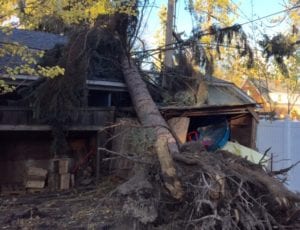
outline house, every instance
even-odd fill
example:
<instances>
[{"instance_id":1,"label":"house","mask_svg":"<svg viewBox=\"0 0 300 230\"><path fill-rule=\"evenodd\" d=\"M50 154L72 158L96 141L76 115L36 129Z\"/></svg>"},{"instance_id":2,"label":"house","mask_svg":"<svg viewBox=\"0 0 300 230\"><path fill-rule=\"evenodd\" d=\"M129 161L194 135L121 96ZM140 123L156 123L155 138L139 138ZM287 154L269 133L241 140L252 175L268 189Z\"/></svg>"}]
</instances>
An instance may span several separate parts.
<instances>
[{"instance_id":1,"label":"house","mask_svg":"<svg viewBox=\"0 0 300 230\"><path fill-rule=\"evenodd\" d=\"M290 114L291 117L295 119L300 119L300 90L298 85L292 87L288 87L287 84L282 81L275 79L251 79L246 77L242 85L241 84L241 89L245 91L248 95L255 99L257 103L262 105L261 114L267 114L274 113L276 118L283 118L287 115Z\"/></svg>"},{"instance_id":2,"label":"house","mask_svg":"<svg viewBox=\"0 0 300 230\"><path fill-rule=\"evenodd\" d=\"M11 93L4 94L0 96L0 182L3 191L9 189L13 184L15 188L19 187L23 188L24 173L29 166L47 169L50 174L54 167L53 163L56 157L51 151L52 135L52 130L51 126L35 119L34 120L33 111L28 107L21 106L15 103L9 103L20 99L19 90L28 86L37 81L38 77L25 75L16 75L13 79L6 75L2 74L1 79L6 81L6 83L15 86L16 90ZM97 147L104 138L100 138L106 133L99 132L105 125L114 123L116 108L122 103L125 107L129 97L124 83L115 79L98 79L92 76L86 82L89 90L88 101L88 107L79 109L74 112L74 117L73 124L68 129L67 140L69 144L72 156L70 161L69 172L70 172L91 153L95 154L97 151ZM0 33L0 44L18 43L27 46L32 52L49 50L58 44L65 44L68 38L57 35L41 32L36 32L16 29L10 34ZM6 56L0 59L1 66L21 61L14 57ZM94 176L99 176L99 168L93 170ZM97 161L101 160L98 153ZM69 159L69 155L63 156Z\"/></svg>"},{"instance_id":3,"label":"house","mask_svg":"<svg viewBox=\"0 0 300 230\"><path fill-rule=\"evenodd\" d=\"M89 90L88 101L88 106L84 108L78 108L74 113L72 124L67 127L67 140L70 150L66 155L58 157L51 149L52 135L52 127L34 118L31 108L9 103L19 98L18 90L0 96L0 185L3 190L13 188L24 189L24 173L29 167L46 169L48 173L48 180L45 186L51 189L57 187L57 176L63 178L64 174L76 174L75 182L81 178L77 173L78 168L84 168L87 161L91 159L93 170L89 173L98 180L100 173L100 164L102 153L97 148L107 141L109 133L102 132L103 128L114 123L118 117L126 116L136 117L133 109L128 109L131 105L126 86L121 78L103 78L95 76L88 76L86 83ZM173 118L184 117L190 120L186 131L191 131L205 123L213 122L220 117L227 119L231 129L231 140L238 140L241 144L251 147L255 147L256 126L258 119L255 111L256 102L234 84L211 77L208 81L208 104L201 106L178 107L174 106L160 107L161 114L168 120ZM67 43L67 38L47 33L22 30L14 30L11 35L0 34L0 43L16 42L26 45L32 50L48 50L52 48L58 43L63 44ZM3 74L1 78L5 80L8 84L15 85L17 89L28 86L32 83L37 81L37 76L17 75L14 80ZM67 159L69 166L62 174L58 174L56 164ZM5 65L6 61L5 56L0 62Z\"/></svg>"}]
</instances>

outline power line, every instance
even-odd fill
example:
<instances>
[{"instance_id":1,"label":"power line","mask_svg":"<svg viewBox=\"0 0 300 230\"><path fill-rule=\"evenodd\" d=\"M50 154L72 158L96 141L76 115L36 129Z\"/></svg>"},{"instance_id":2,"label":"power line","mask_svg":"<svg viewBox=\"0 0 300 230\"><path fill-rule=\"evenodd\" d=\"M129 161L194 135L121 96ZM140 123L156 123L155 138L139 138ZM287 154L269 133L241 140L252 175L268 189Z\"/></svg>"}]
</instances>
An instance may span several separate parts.
<instances>
[{"instance_id":1,"label":"power line","mask_svg":"<svg viewBox=\"0 0 300 230\"><path fill-rule=\"evenodd\" d=\"M195 33L195 35L193 38L187 39L186 41L180 42L176 42L162 46L159 47L154 49L151 49L143 51L138 51L134 53L139 53L155 51L161 50L160 51L170 50L168 47L175 45L179 45L184 46L190 45L191 42L195 40L195 38L194 37L198 37L199 38L203 36L211 35L215 35L215 32L211 32L208 28L207 30L201 31L199 33ZM242 26L255 22L262 20L266 18L274 16L285 12L290 11L295 9L300 8L300 5L295 5L295 6L279 11L272 13L256 19L252 20L236 25L221 28L218 30L226 30L234 27L235 26ZM206 31L210 31L206 33L205 34ZM175 48L170 48L173 49L177 49Z\"/></svg>"},{"instance_id":2,"label":"power line","mask_svg":"<svg viewBox=\"0 0 300 230\"><path fill-rule=\"evenodd\" d=\"M259 18L249 21L245 22L239 25L241 25L241 26L251 23L262 20L266 18L274 16L285 12L290 11L295 9L300 8L300 5L296 5L294 6L289 8L276 12L273 13Z\"/></svg>"},{"instance_id":3,"label":"power line","mask_svg":"<svg viewBox=\"0 0 300 230\"><path fill-rule=\"evenodd\" d=\"M143 33L148 23L150 16L155 5L155 0L153 1L151 6L147 6L151 8L150 9L147 17L142 30L140 34L144 34Z\"/></svg>"}]
</instances>

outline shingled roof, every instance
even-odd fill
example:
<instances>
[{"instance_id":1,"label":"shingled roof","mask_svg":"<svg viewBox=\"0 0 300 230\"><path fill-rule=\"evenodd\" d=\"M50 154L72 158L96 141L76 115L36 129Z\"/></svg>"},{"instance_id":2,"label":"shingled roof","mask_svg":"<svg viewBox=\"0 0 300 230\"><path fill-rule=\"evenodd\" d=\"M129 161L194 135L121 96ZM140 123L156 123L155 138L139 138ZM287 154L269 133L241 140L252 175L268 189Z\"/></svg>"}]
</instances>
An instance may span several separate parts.
<instances>
[{"instance_id":1,"label":"shingled roof","mask_svg":"<svg viewBox=\"0 0 300 230\"><path fill-rule=\"evenodd\" d=\"M49 33L37 31L18 29L14 29L11 33L5 33L0 28L0 46L4 44L10 44L17 43L21 45L25 45L33 51L46 51L51 49L55 47L55 45L65 45L68 41L68 37L60 35ZM113 90L122 91L126 88L122 78L117 78L113 77L107 78L100 77L93 74L89 74L87 82L88 85L98 89L104 90L107 89ZM19 56L11 56L7 55L0 58L0 69L0 73L4 71L1 67L5 66L8 67L12 67L20 65L24 63ZM39 77L34 76L20 75L15 76L16 80L12 81L9 76L3 75L2 78L6 79L6 81L13 85L15 84L19 85L21 81L23 86L35 80Z\"/></svg>"},{"instance_id":2,"label":"shingled roof","mask_svg":"<svg viewBox=\"0 0 300 230\"><path fill-rule=\"evenodd\" d=\"M25 30L19 29L14 29L12 32L7 34L0 30L0 43L5 44L10 44L15 42L26 46L31 49L38 50L48 50L52 48L57 44L66 44L68 40L69 39L65 36L58 35L44 32L34 31Z\"/></svg>"}]
</instances>

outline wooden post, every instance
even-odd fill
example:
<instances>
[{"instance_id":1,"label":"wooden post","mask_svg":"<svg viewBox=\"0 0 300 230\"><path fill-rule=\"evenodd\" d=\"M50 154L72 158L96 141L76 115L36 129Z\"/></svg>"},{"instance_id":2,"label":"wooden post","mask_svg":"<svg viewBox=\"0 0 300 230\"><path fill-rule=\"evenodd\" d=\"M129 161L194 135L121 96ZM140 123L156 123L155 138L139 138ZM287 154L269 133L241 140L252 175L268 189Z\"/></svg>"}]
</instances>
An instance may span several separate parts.
<instances>
[{"instance_id":1,"label":"wooden post","mask_svg":"<svg viewBox=\"0 0 300 230\"><path fill-rule=\"evenodd\" d=\"M165 45L167 49L171 47L168 45L172 44L173 30L173 24L174 12L175 0L168 0L167 20L166 28L166 32ZM171 50L166 50L165 53L164 62L164 66L165 68L172 67L172 55L173 51ZM168 82L166 78L166 74L163 74L162 85L162 87L167 88L168 86Z\"/></svg>"},{"instance_id":2,"label":"wooden post","mask_svg":"<svg viewBox=\"0 0 300 230\"><path fill-rule=\"evenodd\" d=\"M97 131L96 142L97 149L96 154L96 183L98 183L100 176L100 168L101 158L101 154L99 149L100 145L99 147L100 139L99 141L100 134L99 136L99 131Z\"/></svg>"},{"instance_id":3,"label":"wooden post","mask_svg":"<svg viewBox=\"0 0 300 230\"><path fill-rule=\"evenodd\" d=\"M98 130L96 134L96 168L96 184L99 181L100 177L101 164L102 158L103 157L102 154L104 153L98 148L103 148L107 140L107 133L103 131L99 130Z\"/></svg>"}]
</instances>

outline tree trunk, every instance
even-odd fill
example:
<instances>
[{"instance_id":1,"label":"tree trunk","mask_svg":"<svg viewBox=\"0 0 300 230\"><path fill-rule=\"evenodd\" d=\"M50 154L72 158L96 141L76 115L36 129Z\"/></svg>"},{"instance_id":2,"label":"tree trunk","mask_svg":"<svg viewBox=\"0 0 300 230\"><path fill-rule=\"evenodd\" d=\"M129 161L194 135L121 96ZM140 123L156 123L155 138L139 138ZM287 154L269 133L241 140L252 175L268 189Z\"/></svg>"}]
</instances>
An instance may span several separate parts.
<instances>
[{"instance_id":1,"label":"tree trunk","mask_svg":"<svg viewBox=\"0 0 300 230\"><path fill-rule=\"evenodd\" d=\"M161 115L156 105L153 101L149 93L145 83L142 79L135 64L129 60L125 57L122 62L122 64L124 75L132 101L138 117L142 125L147 126L151 126L155 129L156 135L156 141L155 145L156 151L160 164L165 186L169 191L174 198L179 199L183 196L183 192L180 181L178 180L172 157L170 156L173 154L178 154L179 152L174 136L171 133L167 123Z\"/></svg>"}]
</instances>

